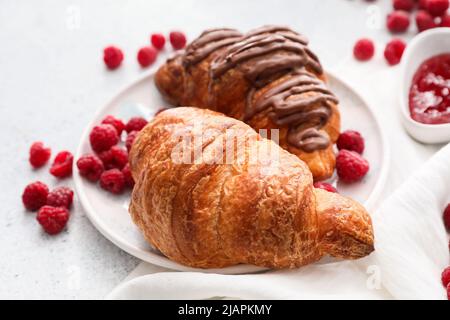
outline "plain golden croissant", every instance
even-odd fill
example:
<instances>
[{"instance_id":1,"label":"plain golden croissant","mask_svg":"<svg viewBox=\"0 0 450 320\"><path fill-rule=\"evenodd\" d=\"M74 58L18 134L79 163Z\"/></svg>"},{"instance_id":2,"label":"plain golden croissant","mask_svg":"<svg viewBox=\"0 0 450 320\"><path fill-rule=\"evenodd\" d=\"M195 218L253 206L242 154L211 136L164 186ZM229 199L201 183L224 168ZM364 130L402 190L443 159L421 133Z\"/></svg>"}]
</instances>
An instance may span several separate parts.
<instances>
[{"instance_id":1,"label":"plain golden croissant","mask_svg":"<svg viewBox=\"0 0 450 320\"><path fill-rule=\"evenodd\" d=\"M214 29L205 31L187 47L184 52L167 61L158 71L155 78L156 85L162 94L174 105L186 105L212 109L245 122L257 131L261 129L279 129L279 145L299 157L306 162L312 173L315 180L322 180L332 176L335 165L335 157L332 148L338 137L340 129L340 117L337 105L338 101L325 85L325 75L317 57L307 46L308 42L306 38L286 27L274 26L266 26L243 34L233 29Z\"/></svg>"},{"instance_id":2,"label":"plain golden croissant","mask_svg":"<svg viewBox=\"0 0 450 320\"><path fill-rule=\"evenodd\" d=\"M250 264L272 268L293 268L314 262L326 255L348 259L364 257L373 251L373 231L370 217L363 207L355 201L337 194L313 188L313 179L310 171L303 161L281 148L273 141L263 138L245 123L210 110L186 107L179 107L160 112L138 135L130 152L131 171L136 183L133 190L130 211L132 218L147 240L169 258L184 265L203 268L216 268L240 264Z\"/></svg>"}]
</instances>

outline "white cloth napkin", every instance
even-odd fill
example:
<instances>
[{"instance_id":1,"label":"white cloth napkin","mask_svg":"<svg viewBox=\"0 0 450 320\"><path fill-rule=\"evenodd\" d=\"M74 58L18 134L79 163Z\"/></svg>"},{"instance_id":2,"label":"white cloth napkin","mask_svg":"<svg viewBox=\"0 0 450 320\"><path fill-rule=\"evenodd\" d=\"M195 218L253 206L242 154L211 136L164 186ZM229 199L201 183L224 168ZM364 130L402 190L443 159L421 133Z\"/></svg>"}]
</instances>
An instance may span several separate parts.
<instances>
[{"instance_id":1,"label":"white cloth napkin","mask_svg":"<svg viewBox=\"0 0 450 320\"><path fill-rule=\"evenodd\" d=\"M221 298L262 299L446 299L445 291L440 282L440 273L450 262L447 237L442 220L442 211L446 202L450 200L450 145L446 146L417 171L420 166L439 147L421 145L410 138L401 127L397 103L397 80L399 69L386 67L380 63L360 64L348 59L334 71L352 85L379 110L378 115L391 143L392 158L390 175L384 193L384 198L388 198L372 216L374 225L376 241L376 251L365 259L324 264L315 264L295 270L276 271L250 275L225 275L184 272L170 272L169 270L143 263L120 285L108 295L106 299L198 299ZM414 170L413 175L405 182Z\"/></svg>"}]
</instances>

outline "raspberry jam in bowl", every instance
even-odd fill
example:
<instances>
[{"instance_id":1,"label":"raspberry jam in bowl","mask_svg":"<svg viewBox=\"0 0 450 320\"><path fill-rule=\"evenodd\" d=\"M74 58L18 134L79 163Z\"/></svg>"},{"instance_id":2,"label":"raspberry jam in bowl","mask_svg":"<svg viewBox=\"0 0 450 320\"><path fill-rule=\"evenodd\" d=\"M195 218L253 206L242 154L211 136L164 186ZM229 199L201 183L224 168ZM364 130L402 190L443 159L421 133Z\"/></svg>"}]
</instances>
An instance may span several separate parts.
<instances>
[{"instance_id":1,"label":"raspberry jam in bowl","mask_svg":"<svg viewBox=\"0 0 450 320\"><path fill-rule=\"evenodd\" d=\"M450 28L435 28L421 33L412 39L406 48L401 61L401 77L400 104L403 124L409 134L418 141L426 143L444 143L450 141Z\"/></svg>"},{"instance_id":2,"label":"raspberry jam in bowl","mask_svg":"<svg viewBox=\"0 0 450 320\"><path fill-rule=\"evenodd\" d=\"M417 70L413 78L409 94L409 107L412 119L419 122L427 124L437 124L450 123L450 52L431 57L424 61Z\"/></svg>"}]
</instances>

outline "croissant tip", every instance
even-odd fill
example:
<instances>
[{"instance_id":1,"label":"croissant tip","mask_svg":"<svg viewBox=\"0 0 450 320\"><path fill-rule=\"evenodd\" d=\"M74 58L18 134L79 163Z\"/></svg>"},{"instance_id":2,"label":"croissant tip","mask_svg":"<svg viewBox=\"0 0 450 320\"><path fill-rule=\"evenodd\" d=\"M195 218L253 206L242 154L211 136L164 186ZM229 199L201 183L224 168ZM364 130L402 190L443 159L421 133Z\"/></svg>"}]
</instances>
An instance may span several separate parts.
<instances>
[{"instance_id":1,"label":"croissant tip","mask_svg":"<svg viewBox=\"0 0 450 320\"><path fill-rule=\"evenodd\" d=\"M347 259L351 259L353 260L362 258L367 256L376 250L375 249L373 239L371 236L366 239L357 239L359 238L348 236L350 237L344 237L339 240L332 243L328 243L328 245L325 245L321 248L324 253L337 258Z\"/></svg>"}]
</instances>

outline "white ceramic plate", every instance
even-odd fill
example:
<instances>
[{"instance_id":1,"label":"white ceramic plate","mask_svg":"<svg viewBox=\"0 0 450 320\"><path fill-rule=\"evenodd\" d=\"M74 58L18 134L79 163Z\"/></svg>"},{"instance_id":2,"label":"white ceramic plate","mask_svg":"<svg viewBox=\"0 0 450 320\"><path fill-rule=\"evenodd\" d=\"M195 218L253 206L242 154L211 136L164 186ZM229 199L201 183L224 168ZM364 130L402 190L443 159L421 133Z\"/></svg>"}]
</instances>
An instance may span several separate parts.
<instances>
[{"instance_id":1,"label":"white ceramic plate","mask_svg":"<svg viewBox=\"0 0 450 320\"><path fill-rule=\"evenodd\" d=\"M196 271L227 274L237 274L257 272L266 269L249 265L240 265L219 269L197 269L184 266L170 260L149 245L144 239L132 221L127 211L130 193L119 196L111 195L78 175L76 166L74 173L75 184L78 196L89 218L96 228L107 238L126 252L145 261L159 266L182 271ZM336 184L340 194L348 195L364 204L370 210L376 201L385 181L388 168L388 149L377 119L368 104L355 92L347 85L334 76L329 75L329 85L340 100L340 106L343 129L352 129L360 131L366 140L366 148L364 155L370 163L371 167L369 173L362 182L351 185ZM84 132L76 154L76 159L86 153L91 153L88 136L92 127L100 122L107 115L111 114L126 120L133 116L141 115L149 119L162 107L169 106L162 99L154 85L153 74L149 74L127 87L112 99L109 103L102 107ZM336 178L332 178L331 182L336 183Z\"/></svg>"}]
</instances>

